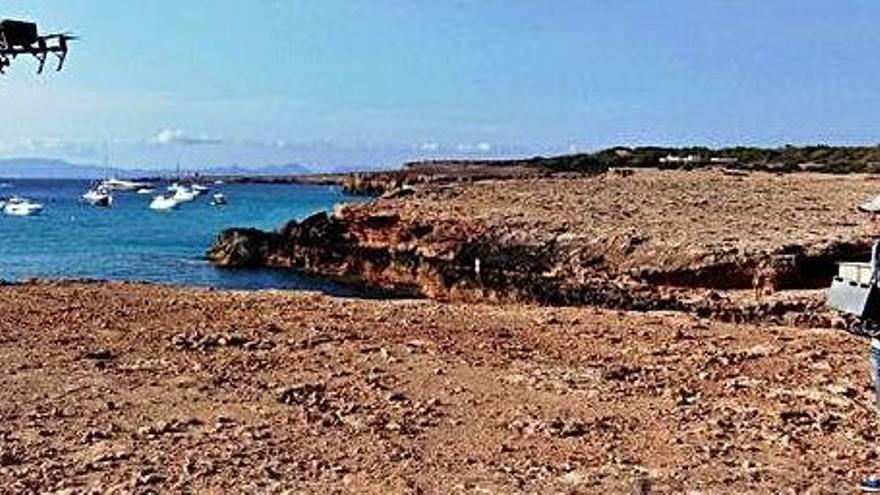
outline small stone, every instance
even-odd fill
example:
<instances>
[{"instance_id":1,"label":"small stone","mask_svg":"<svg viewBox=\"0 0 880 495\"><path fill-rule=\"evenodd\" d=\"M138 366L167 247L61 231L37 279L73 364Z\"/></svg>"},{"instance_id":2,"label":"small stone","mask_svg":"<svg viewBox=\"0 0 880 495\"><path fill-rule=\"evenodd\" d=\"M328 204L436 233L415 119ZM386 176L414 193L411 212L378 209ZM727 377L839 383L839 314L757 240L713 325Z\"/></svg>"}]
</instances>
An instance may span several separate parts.
<instances>
[{"instance_id":1,"label":"small stone","mask_svg":"<svg viewBox=\"0 0 880 495\"><path fill-rule=\"evenodd\" d=\"M134 486L144 486L157 484L164 481L165 477L159 473L157 473L153 467L146 467L139 472L135 477L133 481Z\"/></svg>"},{"instance_id":2,"label":"small stone","mask_svg":"<svg viewBox=\"0 0 880 495\"><path fill-rule=\"evenodd\" d=\"M114 357L113 353L107 349L98 349L92 351L86 352L83 357L87 359L100 361L109 360Z\"/></svg>"},{"instance_id":3,"label":"small stone","mask_svg":"<svg viewBox=\"0 0 880 495\"><path fill-rule=\"evenodd\" d=\"M407 399L406 395L401 392L390 392L386 397L386 401L391 402L401 402L406 400Z\"/></svg>"},{"instance_id":4,"label":"small stone","mask_svg":"<svg viewBox=\"0 0 880 495\"><path fill-rule=\"evenodd\" d=\"M577 437L582 436L586 433L586 429L583 424L577 421L571 421L564 424L559 434L563 437Z\"/></svg>"}]
</instances>

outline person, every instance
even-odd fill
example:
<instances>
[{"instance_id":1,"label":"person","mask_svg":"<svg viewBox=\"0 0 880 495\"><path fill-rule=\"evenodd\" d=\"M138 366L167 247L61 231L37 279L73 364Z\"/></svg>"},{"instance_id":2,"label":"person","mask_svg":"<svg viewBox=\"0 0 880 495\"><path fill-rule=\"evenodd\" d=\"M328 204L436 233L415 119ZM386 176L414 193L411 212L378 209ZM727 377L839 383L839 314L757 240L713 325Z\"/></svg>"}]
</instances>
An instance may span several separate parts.
<instances>
[{"instance_id":1,"label":"person","mask_svg":"<svg viewBox=\"0 0 880 495\"><path fill-rule=\"evenodd\" d=\"M870 344L870 355L871 379L874 387L875 395L875 404L879 410L880 408L880 339L876 335L871 337Z\"/></svg>"},{"instance_id":2,"label":"person","mask_svg":"<svg viewBox=\"0 0 880 495\"><path fill-rule=\"evenodd\" d=\"M877 408L880 409L880 339L873 333L870 342L870 349L869 353L870 369L871 378L875 393L874 401ZM860 488L864 493L880 493L880 476L876 475L871 475L861 481Z\"/></svg>"}]
</instances>

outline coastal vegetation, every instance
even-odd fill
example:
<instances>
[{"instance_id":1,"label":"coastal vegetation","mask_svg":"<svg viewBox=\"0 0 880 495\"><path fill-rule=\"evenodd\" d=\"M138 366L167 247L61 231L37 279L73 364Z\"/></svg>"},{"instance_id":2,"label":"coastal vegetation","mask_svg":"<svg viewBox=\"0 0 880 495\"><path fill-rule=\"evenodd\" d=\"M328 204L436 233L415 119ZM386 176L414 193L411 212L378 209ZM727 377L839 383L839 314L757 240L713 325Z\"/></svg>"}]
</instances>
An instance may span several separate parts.
<instances>
[{"instance_id":1,"label":"coastal vegetation","mask_svg":"<svg viewBox=\"0 0 880 495\"><path fill-rule=\"evenodd\" d=\"M783 172L811 171L829 173L871 173L880 172L880 146L835 146L823 145L797 146L787 145L782 147L768 148L742 146L718 148L700 147L668 147L656 146L634 147L614 147L591 153L570 154L546 157L538 156L526 159L465 161L459 160L411 162L404 167L413 170L454 166L511 166L537 168L555 172L576 172L592 174L614 168L628 167L635 168L691 169L719 166L749 170Z\"/></svg>"},{"instance_id":2,"label":"coastal vegetation","mask_svg":"<svg viewBox=\"0 0 880 495\"><path fill-rule=\"evenodd\" d=\"M779 173L812 172L835 174L880 172L880 146L829 146L825 145L799 146L786 146L774 148L765 148L741 146L720 148L698 147L665 147L657 146L635 147L614 147L595 152L511 159L471 160L454 159L413 161L405 164L398 170L351 173L339 176L325 175L321 176L289 177L283 181L298 183L304 180L321 180L338 183L348 194L376 196L397 190L406 185L431 184L450 184L483 180L543 178L559 174L570 174L593 176L615 169L636 169L655 168L667 170L692 170L714 168L743 171L761 171Z\"/></svg>"}]
</instances>

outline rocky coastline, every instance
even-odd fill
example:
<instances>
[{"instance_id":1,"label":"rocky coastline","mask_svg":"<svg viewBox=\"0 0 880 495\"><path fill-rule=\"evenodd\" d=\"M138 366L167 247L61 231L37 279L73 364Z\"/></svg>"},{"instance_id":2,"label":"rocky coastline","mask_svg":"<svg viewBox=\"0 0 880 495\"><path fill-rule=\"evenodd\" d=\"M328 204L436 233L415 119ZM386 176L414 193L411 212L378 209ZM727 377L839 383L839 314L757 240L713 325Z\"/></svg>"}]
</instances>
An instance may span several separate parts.
<instances>
[{"instance_id":1,"label":"rocky coastline","mask_svg":"<svg viewBox=\"0 0 880 495\"><path fill-rule=\"evenodd\" d=\"M850 207L836 206L841 195L852 205L872 184L803 174L783 177L763 173L748 178L713 172L639 171L632 175L616 172L594 177L509 178L450 183L425 181L419 185L401 184L366 204L342 206L331 214L320 213L299 222L292 221L273 233L237 228L222 232L207 256L216 266L232 268L260 266L282 267L444 301L471 302L520 302L553 305L586 305L629 310L675 310L730 321L840 327L846 323L823 309L822 289L833 274L837 260L866 258L874 227ZM643 204L623 200L607 206L593 221L578 220L572 206L584 208L584 216L590 215L592 193L643 198ZM775 214L791 211L803 217L804 225L781 233L773 223ZM733 215L750 223L751 238L740 239L723 217ZM675 208L675 201L686 201L674 225L654 207ZM547 219L542 194L564 213L560 222ZM683 242L668 242L685 227L691 228L690 252L680 249ZM821 204L801 204L805 195L829 194ZM748 298L742 294L767 289L765 297ZM767 202L768 189L782 201L776 204ZM686 183L704 189L684 190ZM765 218L750 218L752 212ZM714 206L718 213L705 212Z\"/></svg>"}]
</instances>

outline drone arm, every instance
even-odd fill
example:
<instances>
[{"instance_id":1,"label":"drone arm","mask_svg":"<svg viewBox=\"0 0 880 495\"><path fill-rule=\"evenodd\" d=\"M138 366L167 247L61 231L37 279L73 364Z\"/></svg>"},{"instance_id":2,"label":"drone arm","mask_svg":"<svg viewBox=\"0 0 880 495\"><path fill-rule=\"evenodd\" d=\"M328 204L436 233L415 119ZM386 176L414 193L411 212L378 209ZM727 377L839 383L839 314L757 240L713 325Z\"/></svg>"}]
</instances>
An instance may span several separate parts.
<instances>
[{"instance_id":1,"label":"drone arm","mask_svg":"<svg viewBox=\"0 0 880 495\"><path fill-rule=\"evenodd\" d=\"M37 74L41 74L43 72L48 54L53 53L58 57L57 71L62 70L68 53L68 41L73 40L77 38L66 33L49 35L38 38L37 42L30 46L10 45L6 42L5 35L0 31L0 75L10 64L10 59L13 59L19 55L32 55L38 62ZM57 45L51 42L57 39Z\"/></svg>"}]
</instances>

